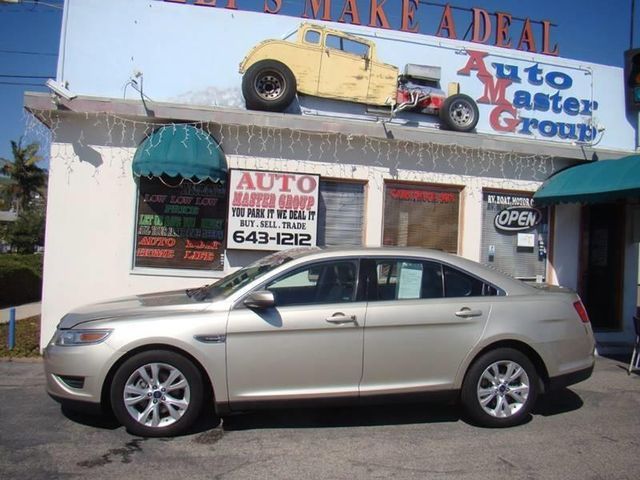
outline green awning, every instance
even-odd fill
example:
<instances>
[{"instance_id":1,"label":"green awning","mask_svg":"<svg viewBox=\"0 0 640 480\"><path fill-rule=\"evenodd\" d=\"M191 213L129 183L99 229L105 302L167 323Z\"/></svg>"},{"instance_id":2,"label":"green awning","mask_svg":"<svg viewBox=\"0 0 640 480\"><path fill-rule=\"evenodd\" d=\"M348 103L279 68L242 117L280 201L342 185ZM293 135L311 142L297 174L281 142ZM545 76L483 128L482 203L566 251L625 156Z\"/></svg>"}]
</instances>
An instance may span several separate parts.
<instances>
[{"instance_id":1,"label":"green awning","mask_svg":"<svg viewBox=\"0 0 640 480\"><path fill-rule=\"evenodd\" d=\"M640 155L633 155L615 160L601 160L568 168L550 177L538 190L534 195L535 205L545 205L561 203L604 203L627 198L640 197Z\"/></svg>"},{"instance_id":2,"label":"green awning","mask_svg":"<svg viewBox=\"0 0 640 480\"><path fill-rule=\"evenodd\" d=\"M227 166L225 157L216 140L206 132L191 125L183 124L177 124L160 127L148 136L139 146L134 156L132 168L134 176L152 176L159 177L163 175L201 180L209 179L215 182L225 182L227 178Z\"/></svg>"}]
</instances>

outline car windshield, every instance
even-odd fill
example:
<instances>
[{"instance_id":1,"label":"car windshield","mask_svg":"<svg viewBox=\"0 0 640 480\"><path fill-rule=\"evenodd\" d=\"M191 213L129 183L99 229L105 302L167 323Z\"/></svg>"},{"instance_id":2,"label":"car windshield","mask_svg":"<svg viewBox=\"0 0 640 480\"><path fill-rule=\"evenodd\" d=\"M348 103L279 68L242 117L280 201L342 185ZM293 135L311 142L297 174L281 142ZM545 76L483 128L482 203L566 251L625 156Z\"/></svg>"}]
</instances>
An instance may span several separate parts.
<instances>
[{"instance_id":1,"label":"car windshield","mask_svg":"<svg viewBox=\"0 0 640 480\"><path fill-rule=\"evenodd\" d=\"M291 249L274 253L263 258L222 278L216 282L196 289L188 289L186 292L188 296L193 298L198 301L203 301L209 299L223 299L228 297L244 286L260 277L279 266L308 253L315 250L314 248L304 248L300 249Z\"/></svg>"}]
</instances>

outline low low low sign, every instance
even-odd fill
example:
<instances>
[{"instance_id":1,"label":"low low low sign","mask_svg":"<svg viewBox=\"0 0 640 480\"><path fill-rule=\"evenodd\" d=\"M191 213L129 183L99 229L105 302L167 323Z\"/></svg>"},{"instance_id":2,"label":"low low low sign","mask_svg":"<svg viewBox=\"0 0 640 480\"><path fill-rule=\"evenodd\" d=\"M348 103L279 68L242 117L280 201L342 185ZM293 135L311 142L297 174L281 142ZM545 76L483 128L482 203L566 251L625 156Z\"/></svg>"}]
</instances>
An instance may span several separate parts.
<instances>
[{"instance_id":1,"label":"low low low sign","mask_svg":"<svg viewBox=\"0 0 640 480\"><path fill-rule=\"evenodd\" d=\"M319 176L315 175L244 170L232 170L230 177L230 187L227 248L234 249L263 250L281 250L293 247L315 246L317 241L317 221Z\"/></svg>"},{"instance_id":2,"label":"low low low sign","mask_svg":"<svg viewBox=\"0 0 640 480\"><path fill-rule=\"evenodd\" d=\"M221 256L223 250L226 202L226 189L224 185L215 184L211 181L196 184L186 181L175 187L169 187L157 179L141 177L140 182L136 235L135 266L140 267L175 268L210 270L219 270L223 267Z\"/></svg>"}]
</instances>

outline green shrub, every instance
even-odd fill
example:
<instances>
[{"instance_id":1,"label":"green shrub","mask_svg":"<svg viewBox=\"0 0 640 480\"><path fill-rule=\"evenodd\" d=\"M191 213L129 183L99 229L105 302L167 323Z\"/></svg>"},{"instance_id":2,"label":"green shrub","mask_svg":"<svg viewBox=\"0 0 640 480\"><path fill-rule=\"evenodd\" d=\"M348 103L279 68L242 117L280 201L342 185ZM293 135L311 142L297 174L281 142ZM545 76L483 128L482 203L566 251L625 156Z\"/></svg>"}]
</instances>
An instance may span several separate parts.
<instances>
[{"instance_id":1,"label":"green shrub","mask_svg":"<svg viewBox=\"0 0 640 480\"><path fill-rule=\"evenodd\" d=\"M12 254L10 255L0 255L0 308L19 305L40 300L42 291L42 255L36 254L22 255Z\"/></svg>"}]
</instances>

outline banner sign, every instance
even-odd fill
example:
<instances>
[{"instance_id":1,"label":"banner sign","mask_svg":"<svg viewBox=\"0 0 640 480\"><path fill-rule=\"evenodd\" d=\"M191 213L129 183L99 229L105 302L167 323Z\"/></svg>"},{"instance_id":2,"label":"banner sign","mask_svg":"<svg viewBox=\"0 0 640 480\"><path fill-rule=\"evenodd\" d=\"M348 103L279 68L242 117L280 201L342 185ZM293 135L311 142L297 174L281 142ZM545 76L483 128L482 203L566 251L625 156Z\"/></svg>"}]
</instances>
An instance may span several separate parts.
<instances>
[{"instance_id":1,"label":"banner sign","mask_svg":"<svg viewBox=\"0 0 640 480\"><path fill-rule=\"evenodd\" d=\"M549 22L524 20L520 27L509 14L474 8L469 13L442 6L439 28L414 31L420 16L425 15L428 2L399 1L339 2L307 0L292 3L273 1L252 3L260 11L243 11L250 3L242 0L181 0L167 1L130 0L67 0L63 30L67 32L62 45L59 82L64 83L77 95L123 99L123 85L128 85L134 72L144 78L144 94L156 101L215 108L220 107L370 121L385 119L392 124L432 131L446 128L470 134L481 134L570 145L596 145L603 150L634 151L636 132L626 115L623 68L561 58ZM165 30L181 42L164 42L162 50L142 47ZM392 22L391 12L404 6L405 26L387 28L385 18ZM374 17L350 17L347 12L364 4L373 9ZM470 24L459 22L465 17L473 23L471 42L460 39ZM140 99L136 89L124 89L124 99ZM93 28L96 18L106 18L100 29ZM299 8L302 18L287 9Z\"/></svg>"},{"instance_id":2,"label":"banner sign","mask_svg":"<svg viewBox=\"0 0 640 480\"><path fill-rule=\"evenodd\" d=\"M555 25L550 21L516 17L505 11L493 12L477 7L468 8L446 4L429 3L416 0L403 0L399 2L388 2L384 0L339 0L332 5L331 0L303 0L287 9L284 0L267 0L246 2L242 0L184 0L163 0L167 2L204 7L217 7L231 10L254 9L271 15L280 14L297 16L308 19L338 22L343 24L360 25L377 28L398 30L411 33L424 33L443 38L458 39L457 32L471 32L471 41L484 44L493 43L497 47L509 48L555 56L559 55L559 46L550 39L552 29ZM421 27L421 23L433 17L439 18L437 29L429 30ZM459 12L464 11L464 15L454 16L454 10ZM341 8L334 8L337 3Z\"/></svg>"},{"instance_id":3,"label":"banner sign","mask_svg":"<svg viewBox=\"0 0 640 480\"><path fill-rule=\"evenodd\" d=\"M176 187L170 187L155 179L140 177L136 233L135 267L176 268L210 270L221 270L223 266L222 257L224 242L226 195L225 187L211 182L196 184L186 181Z\"/></svg>"},{"instance_id":4,"label":"banner sign","mask_svg":"<svg viewBox=\"0 0 640 480\"><path fill-rule=\"evenodd\" d=\"M317 242L317 218L319 183L319 176L315 175L244 170L232 170L230 176L230 188L228 222L227 248L232 249L265 250L281 250L293 247L315 246Z\"/></svg>"}]
</instances>

